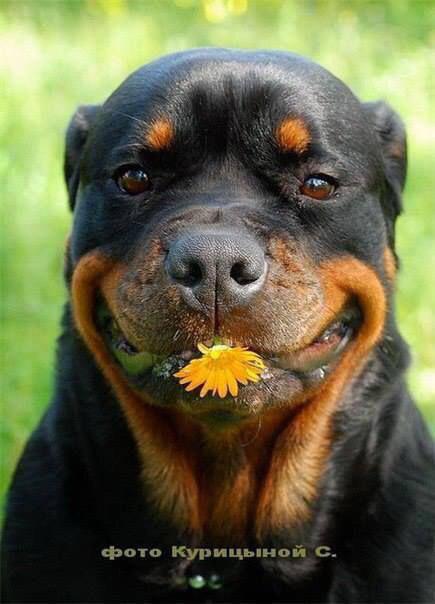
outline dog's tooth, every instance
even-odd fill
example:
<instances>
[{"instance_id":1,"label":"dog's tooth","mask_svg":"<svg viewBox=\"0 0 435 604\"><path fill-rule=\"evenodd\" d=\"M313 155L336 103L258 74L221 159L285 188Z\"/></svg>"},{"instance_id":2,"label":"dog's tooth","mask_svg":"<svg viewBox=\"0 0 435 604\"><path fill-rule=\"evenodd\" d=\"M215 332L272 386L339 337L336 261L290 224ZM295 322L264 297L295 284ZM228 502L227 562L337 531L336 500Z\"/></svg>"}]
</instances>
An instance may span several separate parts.
<instances>
[{"instance_id":1,"label":"dog's tooth","mask_svg":"<svg viewBox=\"0 0 435 604\"><path fill-rule=\"evenodd\" d=\"M264 371L261 373L261 377L264 381L265 380L273 378L273 374L269 368L267 366Z\"/></svg>"},{"instance_id":2,"label":"dog's tooth","mask_svg":"<svg viewBox=\"0 0 435 604\"><path fill-rule=\"evenodd\" d=\"M316 369L304 375L304 381L306 385L311 386L315 385L319 383L325 379L328 373L328 367L324 366Z\"/></svg>"}]
</instances>

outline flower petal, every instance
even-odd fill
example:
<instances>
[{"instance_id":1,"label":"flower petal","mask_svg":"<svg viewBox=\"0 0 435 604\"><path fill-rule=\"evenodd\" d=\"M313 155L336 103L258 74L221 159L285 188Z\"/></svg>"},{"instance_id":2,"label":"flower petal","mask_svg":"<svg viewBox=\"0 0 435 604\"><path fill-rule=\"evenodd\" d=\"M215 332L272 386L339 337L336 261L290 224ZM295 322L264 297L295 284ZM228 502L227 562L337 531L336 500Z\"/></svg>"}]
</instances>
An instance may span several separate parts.
<instances>
[{"instance_id":1,"label":"flower petal","mask_svg":"<svg viewBox=\"0 0 435 604\"><path fill-rule=\"evenodd\" d=\"M247 384L246 375L246 370L244 366L240 363L238 362L233 362L229 368L229 369L234 376L237 380L238 381L245 385Z\"/></svg>"},{"instance_id":2,"label":"flower petal","mask_svg":"<svg viewBox=\"0 0 435 604\"><path fill-rule=\"evenodd\" d=\"M217 376L217 388L218 394L220 398L224 398L227 394L228 389L226 376L225 371L225 369L221 369L216 372Z\"/></svg>"},{"instance_id":3,"label":"flower petal","mask_svg":"<svg viewBox=\"0 0 435 604\"><path fill-rule=\"evenodd\" d=\"M238 384L233 374L229 369L225 369L225 373L226 379L230 394L235 397L238 395Z\"/></svg>"},{"instance_id":4,"label":"flower petal","mask_svg":"<svg viewBox=\"0 0 435 604\"><path fill-rule=\"evenodd\" d=\"M209 390L212 390L215 394L216 385L215 387L216 381L216 372L214 368L212 368L202 388L200 393L200 397L202 398L206 395Z\"/></svg>"},{"instance_id":5,"label":"flower petal","mask_svg":"<svg viewBox=\"0 0 435 604\"><path fill-rule=\"evenodd\" d=\"M199 374L194 377L191 378L189 386L186 387L186 391L190 391L205 383L207 379L207 375L205 372ZM182 381L180 381L181 385Z\"/></svg>"},{"instance_id":6,"label":"flower petal","mask_svg":"<svg viewBox=\"0 0 435 604\"><path fill-rule=\"evenodd\" d=\"M201 353L205 355L206 354L208 353L210 349L203 344L199 343L197 346L197 347Z\"/></svg>"}]
</instances>

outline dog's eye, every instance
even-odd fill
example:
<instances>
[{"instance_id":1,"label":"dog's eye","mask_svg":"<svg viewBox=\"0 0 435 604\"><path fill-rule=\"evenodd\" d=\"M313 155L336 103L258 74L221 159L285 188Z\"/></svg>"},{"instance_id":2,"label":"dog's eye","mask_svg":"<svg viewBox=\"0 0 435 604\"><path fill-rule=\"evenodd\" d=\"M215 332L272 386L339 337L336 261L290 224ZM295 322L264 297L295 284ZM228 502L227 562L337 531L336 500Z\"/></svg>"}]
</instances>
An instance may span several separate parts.
<instances>
[{"instance_id":1,"label":"dog's eye","mask_svg":"<svg viewBox=\"0 0 435 604\"><path fill-rule=\"evenodd\" d=\"M115 178L117 184L121 191L133 196L145 192L150 186L150 182L146 173L138 166L126 166L117 171Z\"/></svg>"},{"instance_id":2,"label":"dog's eye","mask_svg":"<svg viewBox=\"0 0 435 604\"><path fill-rule=\"evenodd\" d=\"M304 195L317 200L324 200L330 198L336 189L336 184L332 179L323 175L312 175L306 179L300 188L300 192Z\"/></svg>"}]
</instances>

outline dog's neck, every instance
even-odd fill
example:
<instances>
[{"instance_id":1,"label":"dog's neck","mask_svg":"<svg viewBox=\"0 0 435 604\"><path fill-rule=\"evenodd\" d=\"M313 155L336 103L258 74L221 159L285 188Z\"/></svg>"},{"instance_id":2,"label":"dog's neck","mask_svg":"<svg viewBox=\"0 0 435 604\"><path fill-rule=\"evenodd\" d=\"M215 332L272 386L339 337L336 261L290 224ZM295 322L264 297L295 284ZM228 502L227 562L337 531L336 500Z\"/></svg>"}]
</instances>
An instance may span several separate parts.
<instances>
[{"instance_id":1,"label":"dog's neck","mask_svg":"<svg viewBox=\"0 0 435 604\"><path fill-rule=\"evenodd\" d=\"M283 529L291 530L308 520L331 445L331 419L341 384L336 381L314 399L303 404L295 410L282 410L263 416L259 432L257 420L243 428L223 436L201 428L180 413L166 411L147 405L130 391L117 393L136 442L142 462L144 483L149 486L150 499L160 514L184 533L191 533L197 540L234 544L255 540L262 542Z\"/></svg>"},{"instance_id":2,"label":"dog's neck","mask_svg":"<svg viewBox=\"0 0 435 604\"><path fill-rule=\"evenodd\" d=\"M280 434L291 421L292 413L287 410L279 409L254 418L230 429L218 429L191 423L190 430L184 431L183 448L193 454L193 462L198 490L202 532L205 539L215 543L243 544L254 525L262 487L269 470L275 446Z\"/></svg>"}]
</instances>

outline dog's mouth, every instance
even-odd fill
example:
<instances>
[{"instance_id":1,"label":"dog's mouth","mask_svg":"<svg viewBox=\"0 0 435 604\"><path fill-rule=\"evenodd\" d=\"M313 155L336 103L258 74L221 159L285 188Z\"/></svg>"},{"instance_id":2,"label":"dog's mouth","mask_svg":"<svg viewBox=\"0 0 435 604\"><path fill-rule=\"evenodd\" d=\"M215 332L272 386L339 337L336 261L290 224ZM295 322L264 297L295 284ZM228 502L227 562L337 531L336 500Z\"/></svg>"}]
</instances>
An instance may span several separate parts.
<instances>
[{"instance_id":1,"label":"dog's mouth","mask_svg":"<svg viewBox=\"0 0 435 604\"><path fill-rule=\"evenodd\" d=\"M199 351L190 349L172 354L160 355L137 349L127 338L121 329L118 322L101 298L97 307L96 320L98 328L115 362L119 365L133 387L141 391L152 393L152 398L164 404L180 401L188 405L192 403L201 403L201 409L219 404L232 399L233 406L241 408L248 407L252 410L258 397L273 400L274 404L283 403L287 397L322 383L335 368L344 352L355 336L361 323L361 312L356 304L352 303L339 313L319 335L307 345L293 352L278 354L265 354L260 350L250 347L252 351L261 355L266 366L258 383L248 385L240 389L238 396L211 401L211 397L200 398L198 392L186 392L174 377L175 373L185 366L192 360L201 356ZM223 340L230 346L239 343ZM213 342L202 342L209 345Z\"/></svg>"}]
</instances>

